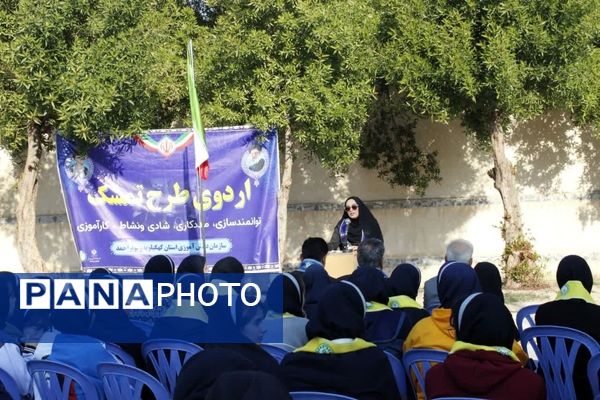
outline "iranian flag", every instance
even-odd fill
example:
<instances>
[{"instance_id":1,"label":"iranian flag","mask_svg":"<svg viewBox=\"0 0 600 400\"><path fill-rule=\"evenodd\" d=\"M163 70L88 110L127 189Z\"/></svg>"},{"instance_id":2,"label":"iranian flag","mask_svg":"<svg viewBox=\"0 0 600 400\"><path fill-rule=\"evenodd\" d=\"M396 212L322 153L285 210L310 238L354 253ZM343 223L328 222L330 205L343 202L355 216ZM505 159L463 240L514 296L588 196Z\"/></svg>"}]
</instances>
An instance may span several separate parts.
<instances>
[{"instance_id":1,"label":"iranian flag","mask_svg":"<svg viewBox=\"0 0 600 400\"><path fill-rule=\"evenodd\" d=\"M209 165L208 160L209 156L205 138L205 133L200 113L199 103L195 85L193 52L192 41L189 39L187 50L187 75L189 95L192 120L193 133L194 133L193 139L195 158L195 166L198 173L202 180L207 180L208 176Z\"/></svg>"}]
</instances>

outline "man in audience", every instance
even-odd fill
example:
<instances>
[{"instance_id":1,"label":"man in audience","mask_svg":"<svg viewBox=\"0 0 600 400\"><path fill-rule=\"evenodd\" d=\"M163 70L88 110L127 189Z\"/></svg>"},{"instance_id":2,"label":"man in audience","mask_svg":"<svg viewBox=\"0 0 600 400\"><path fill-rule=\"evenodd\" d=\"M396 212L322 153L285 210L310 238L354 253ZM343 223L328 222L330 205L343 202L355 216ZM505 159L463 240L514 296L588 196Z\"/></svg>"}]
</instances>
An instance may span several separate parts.
<instances>
[{"instance_id":1,"label":"man in audience","mask_svg":"<svg viewBox=\"0 0 600 400\"><path fill-rule=\"evenodd\" d=\"M321 267L325 267L324 266L328 251L328 247L327 243L323 238L317 237L309 237L302 243L301 258L301 262L298 268L299 271L306 272L306 269L314 265Z\"/></svg>"},{"instance_id":2,"label":"man in audience","mask_svg":"<svg viewBox=\"0 0 600 400\"><path fill-rule=\"evenodd\" d=\"M541 305L536 312L535 319L537 325L554 325L572 328L586 333L596 340L600 342L600 306L594 304L591 294L593 283L593 276L588 264L582 257L575 255L569 255L561 260L558 266L556 277L560 290L556 300ZM592 398L592 392L587 377L587 366L590 356L588 350L580 350L575 361L573 379L578 399Z\"/></svg>"},{"instance_id":3,"label":"man in audience","mask_svg":"<svg viewBox=\"0 0 600 400\"><path fill-rule=\"evenodd\" d=\"M383 258L385 250L384 243L379 239L374 238L370 238L361 242L358 247L357 253L357 257L358 267L372 267L377 269L382 270L383 266Z\"/></svg>"},{"instance_id":4,"label":"man in audience","mask_svg":"<svg viewBox=\"0 0 600 400\"><path fill-rule=\"evenodd\" d=\"M302 247L301 262L298 268L299 272L303 273L303 279L305 287L305 299L304 310L308 319L314 317L318 303L322 295L332 281L324 266L328 250L328 246L326 241L319 237L310 237L304 241Z\"/></svg>"},{"instance_id":5,"label":"man in audience","mask_svg":"<svg viewBox=\"0 0 600 400\"><path fill-rule=\"evenodd\" d=\"M453 261L464 263L472 265L473 246L469 241L462 239L457 239L450 242L447 247L445 257L445 263ZM437 280L437 276L435 276L424 283L424 308L430 312L433 308L439 307L441 303L438 295Z\"/></svg>"}]
</instances>

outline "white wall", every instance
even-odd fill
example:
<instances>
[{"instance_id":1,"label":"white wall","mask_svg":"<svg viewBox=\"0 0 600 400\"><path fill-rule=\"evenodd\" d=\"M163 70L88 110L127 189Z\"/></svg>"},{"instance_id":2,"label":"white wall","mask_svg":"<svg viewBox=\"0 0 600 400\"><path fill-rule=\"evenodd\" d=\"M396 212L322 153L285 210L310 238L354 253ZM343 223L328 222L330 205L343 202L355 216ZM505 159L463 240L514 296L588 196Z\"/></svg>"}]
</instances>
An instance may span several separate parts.
<instances>
[{"instance_id":1,"label":"white wall","mask_svg":"<svg viewBox=\"0 0 600 400\"><path fill-rule=\"evenodd\" d=\"M467 238L475 244L475 260L487 259L497 261L502 251L503 245L498 227L502 218L502 208L499 196L486 172L493 165L489 151L478 147L466 136L458 123L445 125L423 121L417 128L420 147L438 151L443 182L431 186L422 198L407 188L392 188L377 177L376 173L354 165L346 175L334 178L318 165L300 156L295 162L288 220L288 235L286 252L289 259L297 258L303 240L309 236L324 236L328 241L333 227L341 215L343 200L350 195L357 195L369 203L382 228L386 243L386 255L392 258L426 258L443 256L445 242L457 237ZM510 137L510 156L517 167L525 226L534 239L537 250L554 266L556 259L572 252L588 258L591 264L600 260L597 242L600 231L600 173L596 167L600 143L590 133L571 128L560 114L556 113L548 118L543 118L521 125ZM54 161L52 154L45 164L41 178L37 209L40 221L37 234L40 251L53 269L61 270L78 268L78 261L67 222ZM0 159L0 269L21 270L14 244L14 211L16 186L11 165L5 153Z\"/></svg>"}]
</instances>

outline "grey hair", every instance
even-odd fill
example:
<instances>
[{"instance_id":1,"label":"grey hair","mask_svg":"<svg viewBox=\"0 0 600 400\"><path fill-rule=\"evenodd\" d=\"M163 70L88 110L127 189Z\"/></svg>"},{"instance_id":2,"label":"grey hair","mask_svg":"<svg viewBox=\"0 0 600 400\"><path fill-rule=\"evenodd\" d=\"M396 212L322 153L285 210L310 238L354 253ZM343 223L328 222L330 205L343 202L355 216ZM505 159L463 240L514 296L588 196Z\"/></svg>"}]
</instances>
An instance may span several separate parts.
<instances>
[{"instance_id":1,"label":"grey hair","mask_svg":"<svg viewBox=\"0 0 600 400\"><path fill-rule=\"evenodd\" d=\"M383 258L385 250L384 243L380 239L374 238L370 238L361 242L358 247L357 254L357 259L359 267L369 267L382 268L383 262Z\"/></svg>"},{"instance_id":2,"label":"grey hair","mask_svg":"<svg viewBox=\"0 0 600 400\"><path fill-rule=\"evenodd\" d=\"M462 239L457 239L452 241L447 245L446 254L446 261L453 261L466 263L470 263L473 255L473 247L472 243L466 240Z\"/></svg>"}]
</instances>

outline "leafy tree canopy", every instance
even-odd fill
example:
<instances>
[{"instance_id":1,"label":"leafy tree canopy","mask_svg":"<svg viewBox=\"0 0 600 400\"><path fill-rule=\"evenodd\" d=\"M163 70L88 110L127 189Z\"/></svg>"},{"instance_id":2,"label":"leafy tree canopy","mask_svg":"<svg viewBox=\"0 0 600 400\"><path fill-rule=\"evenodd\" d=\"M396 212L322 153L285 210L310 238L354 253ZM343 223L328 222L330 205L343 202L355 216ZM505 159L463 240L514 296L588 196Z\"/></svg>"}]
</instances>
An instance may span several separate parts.
<instances>
[{"instance_id":1,"label":"leafy tree canopy","mask_svg":"<svg viewBox=\"0 0 600 400\"><path fill-rule=\"evenodd\" d=\"M199 95L206 104L205 112L209 124L217 125L250 123L262 129L277 127L281 133L287 128L291 129L294 142L321 160L325 167L338 171L357 159L360 142L360 131L366 119L369 105L373 100L373 76L377 62L376 32L379 24L377 15L367 1L265 0L244 1L224 0L208 4L218 11L211 27L204 30L197 49Z\"/></svg>"},{"instance_id":2,"label":"leafy tree canopy","mask_svg":"<svg viewBox=\"0 0 600 400\"><path fill-rule=\"evenodd\" d=\"M149 128L168 127L175 116L185 112L187 99L185 75L185 45L188 38L193 36L196 26L193 11L170 0L19 0L5 0L0 3L0 145L16 155L21 154L27 146L27 130L33 124L39 127L46 137L46 144L51 146L51 135L57 128L65 135L93 144L99 141L99 131L115 136L129 135Z\"/></svg>"},{"instance_id":3,"label":"leafy tree canopy","mask_svg":"<svg viewBox=\"0 0 600 400\"><path fill-rule=\"evenodd\" d=\"M597 123L600 112L600 2L596 0L485 0L456 1L452 0L381 0L378 5L381 16L380 38L384 44L381 71L387 82L398 87L412 112L444 121L459 115L468 129L488 138L494 122L506 125L512 117L517 120L529 119L553 108L566 108L572 112L578 123Z\"/></svg>"}]
</instances>

